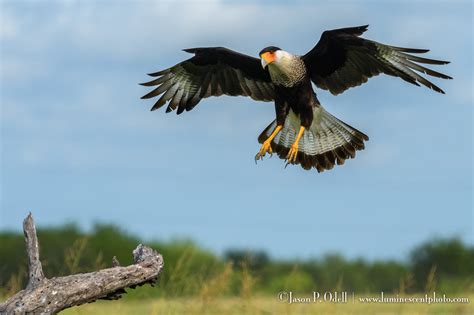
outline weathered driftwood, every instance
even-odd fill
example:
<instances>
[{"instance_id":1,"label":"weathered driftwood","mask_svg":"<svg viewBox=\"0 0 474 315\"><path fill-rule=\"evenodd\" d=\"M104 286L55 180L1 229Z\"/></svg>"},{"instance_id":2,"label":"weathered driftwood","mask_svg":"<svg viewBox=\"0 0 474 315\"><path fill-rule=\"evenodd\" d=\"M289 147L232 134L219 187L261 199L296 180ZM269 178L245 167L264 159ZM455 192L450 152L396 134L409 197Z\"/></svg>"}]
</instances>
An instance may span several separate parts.
<instances>
[{"instance_id":1,"label":"weathered driftwood","mask_svg":"<svg viewBox=\"0 0 474 315\"><path fill-rule=\"evenodd\" d=\"M116 258L113 259L113 267L89 273L71 275L63 277L56 277L49 279L44 276L41 263L39 259L39 250L34 222L30 212L23 224L28 256L29 279L27 287L10 298L0 305L0 314L49 313L56 313L66 308L92 302L98 299L105 299L112 300L120 298L127 287L133 288L148 283L153 286L162 270L164 263L161 255L151 248L139 244L133 252L134 264L123 268Z\"/></svg>"}]
</instances>

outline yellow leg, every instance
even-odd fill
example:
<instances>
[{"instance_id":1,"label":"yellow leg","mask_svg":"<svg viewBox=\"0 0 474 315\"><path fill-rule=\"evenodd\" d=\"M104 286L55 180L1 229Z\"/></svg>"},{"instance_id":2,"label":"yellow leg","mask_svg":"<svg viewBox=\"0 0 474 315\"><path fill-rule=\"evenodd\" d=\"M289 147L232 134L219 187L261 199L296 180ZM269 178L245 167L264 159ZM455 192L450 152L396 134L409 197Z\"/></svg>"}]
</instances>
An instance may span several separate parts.
<instances>
[{"instance_id":1,"label":"yellow leg","mask_svg":"<svg viewBox=\"0 0 474 315\"><path fill-rule=\"evenodd\" d=\"M267 140L265 140L256 156L255 155L255 160L262 159L265 155L267 152L271 154L273 153L271 147L271 143L272 141L277 135L281 130L284 127L281 125L277 125L273 132L272 133Z\"/></svg>"},{"instance_id":2,"label":"yellow leg","mask_svg":"<svg viewBox=\"0 0 474 315\"><path fill-rule=\"evenodd\" d=\"M296 160L297 155L298 151L298 145L299 141L305 130L305 127L301 126L300 125L300 129L296 138L290 149L286 158L287 158L288 163L294 163Z\"/></svg>"}]
</instances>

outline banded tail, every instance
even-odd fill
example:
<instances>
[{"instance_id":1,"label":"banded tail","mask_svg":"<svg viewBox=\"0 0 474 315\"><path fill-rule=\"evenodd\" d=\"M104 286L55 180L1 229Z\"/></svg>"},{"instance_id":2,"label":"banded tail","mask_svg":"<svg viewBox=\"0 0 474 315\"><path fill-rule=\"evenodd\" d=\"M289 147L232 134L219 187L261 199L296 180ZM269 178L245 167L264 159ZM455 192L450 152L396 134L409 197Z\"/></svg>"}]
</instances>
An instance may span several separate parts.
<instances>
[{"instance_id":1,"label":"banded tail","mask_svg":"<svg viewBox=\"0 0 474 315\"><path fill-rule=\"evenodd\" d=\"M356 129L333 116L320 106L313 108L313 121L309 129L306 129L299 142L299 149L296 160L293 164L300 164L304 169L308 170L314 167L319 172L332 169L335 164L340 165L344 164L346 159L355 157L356 151L365 149L364 142L369 140L368 136ZM282 130L273 140L271 144L272 150L277 153L280 158L285 159L289 151L291 146L295 140L300 126L300 119L291 109ZM263 143L270 135L277 125L275 119L260 135L258 138L259 143Z\"/></svg>"}]
</instances>

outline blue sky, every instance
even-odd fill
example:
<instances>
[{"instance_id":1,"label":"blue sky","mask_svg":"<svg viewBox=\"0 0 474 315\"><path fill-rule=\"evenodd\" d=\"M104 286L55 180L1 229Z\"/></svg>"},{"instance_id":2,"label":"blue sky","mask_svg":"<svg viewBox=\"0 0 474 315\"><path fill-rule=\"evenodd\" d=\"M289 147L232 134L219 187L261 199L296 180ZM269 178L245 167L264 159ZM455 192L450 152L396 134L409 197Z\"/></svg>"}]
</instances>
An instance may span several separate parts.
<instances>
[{"instance_id":1,"label":"blue sky","mask_svg":"<svg viewBox=\"0 0 474 315\"><path fill-rule=\"evenodd\" d=\"M404 259L412 247L430 238L456 236L473 244L473 168L472 151L473 88L472 3L451 1L337 2L326 3L306 2L285 3L224 1L176 2L156 1L39 2L1 1L1 192L0 229L19 230L27 211L32 211L39 226L73 222L88 229L96 222L114 223L146 239L192 238L205 247L218 252L230 247L246 247L266 250L275 257L314 257L329 252L339 252L349 257ZM392 45L432 49L428 57L450 60L451 64L435 69L456 78L450 81L434 81L447 92L445 96L391 77L375 77L362 86L335 97L324 91L317 91L320 100L329 112L371 136L366 149L344 165L326 173L308 172L296 167L284 168L284 162L274 157L255 164L253 158L259 147L256 138L274 117L272 103L257 103L243 97L223 97L204 100L192 111L179 116L158 111L149 112L153 102L138 99L149 90L136 83L148 80L146 73L166 68L189 57L181 48L201 46L224 46L255 56L262 48L272 44L300 55L313 47L325 29L371 24L364 37Z\"/></svg>"}]
</instances>

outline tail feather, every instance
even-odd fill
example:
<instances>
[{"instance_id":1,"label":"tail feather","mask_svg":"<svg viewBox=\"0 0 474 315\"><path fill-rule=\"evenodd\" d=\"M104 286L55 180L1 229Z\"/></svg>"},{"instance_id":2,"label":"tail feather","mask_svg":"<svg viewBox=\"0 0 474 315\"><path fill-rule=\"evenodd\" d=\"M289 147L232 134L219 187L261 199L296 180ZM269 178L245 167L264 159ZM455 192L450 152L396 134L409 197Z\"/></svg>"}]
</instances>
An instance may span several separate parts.
<instances>
[{"instance_id":1,"label":"tail feather","mask_svg":"<svg viewBox=\"0 0 474 315\"><path fill-rule=\"evenodd\" d=\"M299 142L299 150L296 161L290 164L299 164L305 169L316 168L318 172L331 169L336 165L343 165L346 159L355 158L356 151L365 149L364 141L369 139L367 135L333 116L321 107L315 107L313 110L313 122L310 128L305 130ZM290 110L282 130L272 141L272 150L277 153L279 157L285 160L291 146L295 140L300 126L300 118ZM268 138L277 125L276 121L272 121L259 136L258 140L261 144Z\"/></svg>"}]
</instances>

